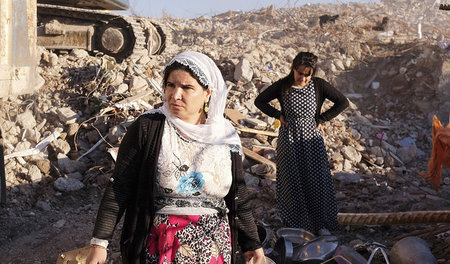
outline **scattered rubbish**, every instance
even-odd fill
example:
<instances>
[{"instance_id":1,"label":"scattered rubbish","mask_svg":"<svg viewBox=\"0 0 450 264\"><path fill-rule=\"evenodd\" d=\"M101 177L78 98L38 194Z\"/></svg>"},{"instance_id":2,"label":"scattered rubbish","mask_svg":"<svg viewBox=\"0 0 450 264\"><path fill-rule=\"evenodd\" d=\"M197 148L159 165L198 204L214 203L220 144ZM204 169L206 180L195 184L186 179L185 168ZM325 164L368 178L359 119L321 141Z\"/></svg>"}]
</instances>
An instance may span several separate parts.
<instances>
[{"instance_id":1,"label":"scattered rubbish","mask_svg":"<svg viewBox=\"0 0 450 264\"><path fill-rule=\"evenodd\" d=\"M438 42L438 46L443 50L447 50L450 45L450 40L446 38L444 39L443 40Z\"/></svg>"},{"instance_id":2,"label":"scattered rubbish","mask_svg":"<svg viewBox=\"0 0 450 264\"><path fill-rule=\"evenodd\" d=\"M332 257L336 250L338 246L338 242L337 237L333 236L322 236L308 243L301 247L297 248L294 247L293 262L298 261L301 263L316 263L320 261L325 261Z\"/></svg>"},{"instance_id":3,"label":"scattered rubbish","mask_svg":"<svg viewBox=\"0 0 450 264\"><path fill-rule=\"evenodd\" d=\"M390 264L389 259L383 247L376 247L372 252L368 260L367 264L373 263L372 262L372 261L374 258L376 253L379 251L381 252L383 257L386 264Z\"/></svg>"},{"instance_id":4,"label":"scattered rubbish","mask_svg":"<svg viewBox=\"0 0 450 264\"><path fill-rule=\"evenodd\" d=\"M406 148L411 146L415 144L416 140L416 139L411 137L407 137L400 140L395 141L402 147Z\"/></svg>"},{"instance_id":5,"label":"scattered rubbish","mask_svg":"<svg viewBox=\"0 0 450 264\"><path fill-rule=\"evenodd\" d=\"M334 16L327 15L323 15L319 17L319 21L320 27L323 27L324 24L329 23L335 23L335 22L339 17L339 15L332 15Z\"/></svg>"},{"instance_id":6,"label":"scattered rubbish","mask_svg":"<svg viewBox=\"0 0 450 264\"><path fill-rule=\"evenodd\" d=\"M383 140L387 140L388 138L386 134L382 133L377 133L376 136L377 139Z\"/></svg>"},{"instance_id":7,"label":"scattered rubbish","mask_svg":"<svg viewBox=\"0 0 450 264\"><path fill-rule=\"evenodd\" d=\"M25 150L12 153L5 156L4 157L5 160L16 157L23 157L37 154L43 151L48 144L55 140L60 136L60 132L55 130L52 134L47 137L37 144L35 148Z\"/></svg>"},{"instance_id":8,"label":"scattered rubbish","mask_svg":"<svg viewBox=\"0 0 450 264\"><path fill-rule=\"evenodd\" d=\"M371 88L375 90L379 88L380 87L380 83L378 82L372 82L371 87Z\"/></svg>"},{"instance_id":9,"label":"scattered rubbish","mask_svg":"<svg viewBox=\"0 0 450 264\"><path fill-rule=\"evenodd\" d=\"M296 244L303 245L317 238L316 237L316 236L310 232L305 230L301 228L279 228L276 232L276 233L278 237L282 237L286 239L291 241L291 242Z\"/></svg>"},{"instance_id":10,"label":"scattered rubbish","mask_svg":"<svg viewBox=\"0 0 450 264\"><path fill-rule=\"evenodd\" d=\"M334 257L329 260L334 260L339 264L367 264L367 260L360 254L354 250L349 247L344 245L340 245L336 250L333 256Z\"/></svg>"}]
</instances>

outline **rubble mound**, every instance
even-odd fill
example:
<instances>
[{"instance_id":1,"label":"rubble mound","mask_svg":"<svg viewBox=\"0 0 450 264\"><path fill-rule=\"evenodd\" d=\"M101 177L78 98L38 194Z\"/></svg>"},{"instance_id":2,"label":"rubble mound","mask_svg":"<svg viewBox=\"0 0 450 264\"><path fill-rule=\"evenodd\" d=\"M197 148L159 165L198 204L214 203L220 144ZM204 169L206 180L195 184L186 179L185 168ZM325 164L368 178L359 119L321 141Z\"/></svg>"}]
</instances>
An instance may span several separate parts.
<instances>
[{"instance_id":1,"label":"rubble mound","mask_svg":"<svg viewBox=\"0 0 450 264\"><path fill-rule=\"evenodd\" d=\"M275 173L277 130L273 125L275 120L264 115L252 103L260 91L289 72L292 60L299 51L311 51L319 56L318 76L328 80L350 99L350 107L323 127L340 213L383 213L450 210L450 173L444 169L440 187L436 191L419 173L426 171L432 145L431 125L434 114L447 125L450 111L450 27L450 13L439 9L435 2L410 0L394 1L384 0L378 3L310 4L299 7L277 9L270 7L250 12L227 12L216 16L191 19L162 18L158 22L166 29L171 41L163 54L151 57L143 56L118 63L111 57L81 50L59 51L40 49L38 70L45 83L36 93L2 100L0 122L5 152L5 166L7 186L7 203L0 208L0 248L3 263L55 263L59 253L86 246L89 241L101 195L114 167L116 151L129 124L145 111L156 107L162 103L161 88L162 70L170 58L181 51L190 50L202 52L210 56L220 68L229 90L227 115L239 131L243 146L248 150L244 164L247 184L255 217L274 231L282 226L276 206ZM336 234L342 244L355 248L359 246L370 252L371 246L381 244L388 250L399 240L409 235L427 240L438 263L450 263L449 224L428 224L372 225L346 225ZM113 262L119 259L118 238L111 243L110 255Z\"/></svg>"}]
</instances>

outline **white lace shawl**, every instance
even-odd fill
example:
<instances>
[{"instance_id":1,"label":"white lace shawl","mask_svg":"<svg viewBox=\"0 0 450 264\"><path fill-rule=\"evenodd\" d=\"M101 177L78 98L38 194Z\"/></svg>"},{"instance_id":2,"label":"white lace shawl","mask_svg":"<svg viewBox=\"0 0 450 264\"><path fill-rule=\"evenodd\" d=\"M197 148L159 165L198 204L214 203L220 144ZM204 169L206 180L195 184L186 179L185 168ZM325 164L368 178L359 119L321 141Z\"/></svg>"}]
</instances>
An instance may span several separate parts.
<instances>
[{"instance_id":1,"label":"white lace shawl","mask_svg":"<svg viewBox=\"0 0 450 264\"><path fill-rule=\"evenodd\" d=\"M174 124L176 128L188 137L196 141L209 144L218 144L241 145L240 139L235 129L229 121L224 117L224 113L227 97L227 87L220 71L213 60L204 54L192 51L186 51L175 56L166 66L167 67L176 61L189 67L199 79L201 83L208 87L211 91L208 115L205 124L194 125L183 121L173 115L168 108L166 102L158 109L148 111L144 113L161 112L166 116L167 120Z\"/></svg>"}]
</instances>

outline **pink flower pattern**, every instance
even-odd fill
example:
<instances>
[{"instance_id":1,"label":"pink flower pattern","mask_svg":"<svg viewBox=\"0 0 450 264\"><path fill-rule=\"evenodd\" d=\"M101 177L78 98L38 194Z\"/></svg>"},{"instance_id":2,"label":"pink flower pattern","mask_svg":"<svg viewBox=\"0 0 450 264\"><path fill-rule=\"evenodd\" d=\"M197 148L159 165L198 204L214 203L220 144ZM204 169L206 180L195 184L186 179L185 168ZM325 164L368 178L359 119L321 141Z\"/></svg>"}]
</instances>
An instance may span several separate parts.
<instances>
[{"instance_id":1,"label":"pink flower pattern","mask_svg":"<svg viewBox=\"0 0 450 264\"><path fill-rule=\"evenodd\" d=\"M228 222L227 220L217 226L222 232L223 236L219 237L217 242L221 248L220 254L215 257L211 252L210 246L206 246L211 244L211 237L207 238L197 231L199 230L211 228L208 224L211 216L190 215L161 215L162 220L159 224L152 226L149 237L146 244L147 250L147 263L156 263L160 264L169 263L191 263L220 264L229 263L231 259L231 241ZM180 258L180 252L177 257L177 252L180 248L180 244L188 244L196 254L191 260L187 260L185 256L181 256L182 260ZM201 239L195 240L196 237ZM202 241L199 245L198 241ZM218 232L215 230L214 234Z\"/></svg>"}]
</instances>

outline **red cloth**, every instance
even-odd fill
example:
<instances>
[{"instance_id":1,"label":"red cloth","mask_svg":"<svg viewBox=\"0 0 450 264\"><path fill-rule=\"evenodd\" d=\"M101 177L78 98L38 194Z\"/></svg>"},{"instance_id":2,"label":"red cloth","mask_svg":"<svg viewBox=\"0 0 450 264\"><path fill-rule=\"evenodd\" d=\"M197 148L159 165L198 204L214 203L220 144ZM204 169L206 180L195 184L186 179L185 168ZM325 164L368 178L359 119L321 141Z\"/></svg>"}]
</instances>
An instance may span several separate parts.
<instances>
[{"instance_id":1,"label":"red cloth","mask_svg":"<svg viewBox=\"0 0 450 264\"><path fill-rule=\"evenodd\" d=\"M423 173L423 176L430 182L434 189L438 189L440 185L441 179L441 171L443 166L449 168L450 168L450 123L445 128L443 126L436 116L433 116L432 139L432 151L431 156L428 163L428 173Z\"/></svg>"}]
</instances>

